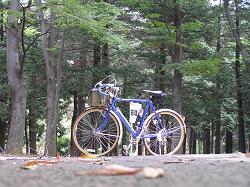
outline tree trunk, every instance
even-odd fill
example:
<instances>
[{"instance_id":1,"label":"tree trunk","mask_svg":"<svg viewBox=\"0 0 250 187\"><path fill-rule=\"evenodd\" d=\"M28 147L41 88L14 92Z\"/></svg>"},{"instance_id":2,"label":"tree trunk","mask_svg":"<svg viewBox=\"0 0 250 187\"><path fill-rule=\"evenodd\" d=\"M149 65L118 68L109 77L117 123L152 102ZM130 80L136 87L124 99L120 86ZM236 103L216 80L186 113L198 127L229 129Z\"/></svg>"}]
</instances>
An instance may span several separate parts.
<instances>
[{"instance_id":1,"label":"tree trunk","mask_svg":"<svg viewBox=\"0 0 250 187\"><path fill-rule=\"evenodd\" d=\"M239 32L237 30L239 29L234 29L237 27L234 23L229 11L229 0L224 0L224 8L226 15L227 19L229 23L230 28L234 36L236 43L237 44L240 51L242 55L243 59L244 62L247 68L248 73L250 74L250 56L247 50L246 46L243 45L240 38ZM238 6L238 0L235 0L235 4ZM236 13L236 17L237 15L239 13ZM239 8L237 7L236 7L237 10Z\"/></svg>"},{"instance_id":2,"label":"tree trunk","mask_svg":"<svg viewBox=\"0 0 250 187\"><path fill-rule=\"evenodd\" d=\"M176 32L175 45L174 52L172 56L172 58L173 62L177 64L181 63L181 56L182 51L181 47L182 39L182 33L181 28L182 26L183 12L180 6L177 2L178 1L174 0L175 6L175 24ZM182 112L182 73L177 69L175 69L174 72L174 110L179 113L181 114ZM183 146L179 149L178 153L183 153Z\"/></svg>"},{"instance_id":3,"label":"tree trunk","mask_svg":"<svg viewBox=\"0 0 250 187\"><path fill-rule=\"evenodd\" d=\"M217 102L214 109L214 120L212 125L215 129L214 128L215 132L215 154L220 154L221 150L220 151L221 145L221 95L222 94L218 93L221 89L220 88L220 81L219 76L217 76L216 85L216 89L217 91L215 95L215 99ZM221 15L219 15L218 20L218 34L216 45L216 52L219 54L221 50ZM220 4L221 6L221 2L220 0Z\"/></svg>"},{"instance_id":4,"label":"tree trunk","mask_svg":"<svg viewBox=\"0 0 250 187\"><path fill-rule=\"evenodd\" d=\"M175 21L176 35L174 52L172 56L172 58L173 62L177 64L181 63L181 55L182 51L181 47L182 39L182 31L181 31L183 15L182 14L182 10L179 4L174 0L175 6ZM180 113L182 112L181 108L183 107L181 105L182 101L182 73L177 69L175 69L174 72L174 110Z\"/></svg>"},{"instance_id":5,"label":"tree trunk","mask_svg":"<svg viewBox=\"0 0 250 187\"><path fill-rule=\"evenodd\" d=\"M81 94L82 95L78 95L77 98L77 102L78 108L77 106L78 116L85 108L85 104L83 95Z\"/></svg>"},{"instance_id":6,"label":"tree trunk","mask_svg":"<svg viewBox=\"0 0 250 187\"><path fill-rule=\"evenodd\" d=\"M243 104L242 87L241 83L240 70L240 48L239 43L236 43L236 47L235 56L236 56L235 65L236 85L237 99L237 103L238 109L237 107L238 117L238 139L239 151L243 153L247 152L246 151L245 139L244 128L244 121ZM235 4L236 8L235 13L235 20L236 18L235 24L236 28L234 32L239 36L240 36L239 28L240 24L238 8L238 0L235 0Z\"/></svg>"},{"instance_id":7,"label":"tree trunk","mask_svg":"<svg viewBox=\"0 0 250 187\"><path fill-rule=\"evenodd\" d=\"M210 145L210 153L213 153L214 151L214 123L212 123L211 132Z\"/></svg>"},{"instance_id":8,"label":"tree trunk","mask_svg":"<svg viewBox=\"0 0 250 187\"><path fill-rule=\"evenodd\" d=\"M107 65L109 64L109 50L108 43L104 43L102 47L102 62Z\"/></svg>"},{"instance_id":9,"label":"tree trunk","mask_svg":"<svg viewBox=\"0 0 250 187\"><path fill-rule=\"evenodd\" d=\"M29 152L29 144L28 129L28 116L25 121L25 133L24 138L25 136L24 140L25 138L25 143L26 153L28 156Z\"/></svg>"},{"instance_id":10,"label":"tree trunk","mask_svg":"<svg viewBox=\"0 0 250 187\"><path fill-rule=\"evenodd\" d=\"M73 157L79 156L80 154L77 148L74 143L73 138L73 126L75 121L78 114L77 103L78 103L77 100L77 93L75 90L73 93L74 100L73 105L74 106L72 119L71 128L71 135L70 150L70 156Z\"/></svg>"},{"instance_id":11,"label":"tree trunk","mask_svg":"<svg viewBox=\"0 0 250 187\"><path fill-rule=\"evenodd\" d=\"M189 148L189 154L196 154L196 140L197 142L196 138L196 134L195 130L191 127L190 128L190 141L189 145L190 143Z\"/></svg>"},{"instance_id":12,"label":"tree trunk","mask_svg":"<svg viewBox=\"0 0 250 187\"><path fill-rule=\"evenodd\" d=\"M219 110L216 112L215 119L216 117L215 122L215 154L220 154L221 150L220 151L221 143L221 111Z\"/></svg>"},{"instance_id":13,"label":"tree trunk","mask_svg":"<svg viewBox=\"0 0 250 187\"><path fill-rule=\"evenodd\" d=\"M50 30L48 39L46 34L42 36L42 42L43 52L45 60L46 65L47 85L47 116L46 133L45 154L48 154L50 156L56 156L57 152L56 150L57 134L58 113L59 107L59 96L61 80L61 62L63 54L64 46L64 30L62 33L61 42L61 46L59 54L57 59L54 53L51 49L55 48L56 42L56 27L55 29L56 16L54 12L51 12L49 23ZM46 22L43 13L44 12L40 12L41 27L42 33L46 33ZM39 0L39 4L41 1Z\"/></svg>"},{"instance_id":14,"label":"tree trunk","mask_svg":"<svg viewBox=\"0 0 250 187\"><path fill-rule=\"evenodd\" d=\"M30 154L37 154L36 140L37 132L36 125L37 127L36 122L36 111L35 107L33 103L32 102L30 106L29 121L29 138L30 150Z\"/></svg>"},{"instance_id":15,"label":"tree trunk","mask_svg":"<svg viewBox=\"0 0 250 187\"><path fill-rule=\"evenodd\" d=\"M99 66L100 66L101 60L101 47L100 42L96 41L95 42L95 43L93 47L94 52L93 55L93 65L95 72L93 74L92 87L103 77L103 73Z\"/></svg>"},{"instance_id":16,"label":"tree trunk","mask_svg":"<svg viewBox=\"0 0 250 187\"><path fill-rule=\"evenodd\" d=\"M26 105L26 81L24 77L22 69L19 64L18 51L18 46L19 42L17 36L19 36L19 31L18 33L17 24L18 21L13 14L8 17L8 29L6 29L6 33L7 55L7 67L8 79L11 90L12 105L11 114L11 119L7 145L6 152L10 154L22 154L22 145L24 134L25 123ZM15 0L10 1L10 10L15 11L19 10L19 1Z\"/></svg>"},{"instance_id":17,"label":"tree trunk","mask_svg":"<svg viewBox=\"0 0 250 187\"><path fill-rule=\"evenodd\" d=\"M6 134L6 125L7 127L6 122L2 121L1 116L0 118L0 152L5 149Z\"/></svg>"},{"instance_id":18,"label":"tree trunk","mask_svg":"<svg viewBox=\"0 0 250 187\"><path fill-rule=\"evenodd\" d=\"M165 85L164 80L165 72L163 68L163 67L166 63L166 47L164 43L161 43L160 52L160 59L158 63L157 61L156 67L155 74L156 72L155 79L155 88L156 90L160 90L164 92L165 90Z\"/></svg>"},{"instance_id":19,"label":"tree trunk","mask_svg":"<svg viewBox=\"0 0 250 187\"><path fill-rule=\"evenodd\" d=\"M226 151L225 149L226 153L232 153L233 140L232 133L230 130L227 130L226 133Z\"/></svg>"},{"instance_id":20,"label":"tree trunk","mask_svg":"<svg viewBox=\"0 0 250 187\"><path fill-rule=\"evenodd\" d=\"M210 129L207 127L205 127L203 133L203 153L205 154L209 154L210 152Z\"/></svg>"}]
</instances>

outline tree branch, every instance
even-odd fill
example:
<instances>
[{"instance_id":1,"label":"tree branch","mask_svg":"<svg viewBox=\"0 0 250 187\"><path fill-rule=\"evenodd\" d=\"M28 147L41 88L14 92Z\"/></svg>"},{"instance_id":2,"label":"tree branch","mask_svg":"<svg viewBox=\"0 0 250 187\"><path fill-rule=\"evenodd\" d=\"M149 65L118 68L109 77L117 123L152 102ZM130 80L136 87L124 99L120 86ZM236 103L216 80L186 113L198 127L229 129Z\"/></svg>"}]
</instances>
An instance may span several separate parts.
<instances>
[{"instance_id":1,"label":"tree branch","mask_svg":"<svg viewBox=\"0 0 250 187\"><path fill-rule=\"evenodd\" d=\"M242 44L240 37L235 28L236 28L234 23L233 22L232 18L229 12L229 0L223 0L224 4L224 8L229 25L232 32L234 36L235 40L235 42L239 45L240 49L243 59L244 62L247 68L248 73L250 74L250 56L247 50L246 51L246 47Z\"/></svg>"}]
</instances>

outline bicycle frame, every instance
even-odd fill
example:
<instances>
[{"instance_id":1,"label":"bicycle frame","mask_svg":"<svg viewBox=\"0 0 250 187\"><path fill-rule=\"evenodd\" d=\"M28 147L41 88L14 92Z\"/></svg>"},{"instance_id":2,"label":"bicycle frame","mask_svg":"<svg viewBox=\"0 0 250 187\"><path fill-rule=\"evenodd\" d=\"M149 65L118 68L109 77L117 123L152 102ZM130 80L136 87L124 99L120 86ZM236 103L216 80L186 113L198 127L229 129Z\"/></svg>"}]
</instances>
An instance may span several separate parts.
<instances>
[{"instance_id":1,"label":"bicycle frame","mask_svg":"<svg viewBox=\"0 0 250 187\"><path fill-rule=\"evenodd\" d=\"M154 114L156 111L156 109L152 101L148 99L127 99L114 97L109 107L108 108L108 112L107 112L103 122L100 127L95 131L102 131L105 127L109 119L110 110L111 111L113 111L118 117L121 121L124 126L125 124L126 129L132 134L133 138L137 138L156 137L156 134L149 134L145 136L141 137L141 131L142 133L144 123L146 118L150 111L151 110ZM120 109L115 106L115 103L119 103L121 102L132 102L145 103L146 105L146 106L142 115L142 117L137 129L135 130L130 123L123 114L120 110ZM156 115L156 117L158 121L160 120L158 115Z\"/></svg>"}]
</instances>

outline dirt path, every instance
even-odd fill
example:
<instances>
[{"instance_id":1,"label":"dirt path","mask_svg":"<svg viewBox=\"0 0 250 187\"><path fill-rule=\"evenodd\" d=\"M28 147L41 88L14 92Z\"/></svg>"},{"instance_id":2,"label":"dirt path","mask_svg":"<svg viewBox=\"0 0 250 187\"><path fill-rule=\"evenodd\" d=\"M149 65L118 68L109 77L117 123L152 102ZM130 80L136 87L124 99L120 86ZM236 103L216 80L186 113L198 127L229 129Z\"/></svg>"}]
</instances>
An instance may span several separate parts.
<instances>
[{"instance_id":1,"label":"dirt path","mask_svg":"<svg viewBox=\"0 0 250 187\"><path fill-rule=\"evenodd\" d=\"M22 169L20 168L28 162L27 158L15 158L6 160L6 157L0 157L0 187L12 187L16 186L25 187L47 187L51 186L56 187L62 187L66 186L75 187L83 186L94 187L110 187L114 186L131 187L129 186L146 187L148 186L153 187L168 187L172 186L179 187L194 187L198 186L213 187L222 186L229 187L233 186L246 187L250 187L250 159L241 154L232 154L228 155L176 155L173 157L155 156L140 157L114 157L108 158L108 161L103 164L83 161L83 159L69 158L61 158L59 162L53 163L50 165L40 165L35 168L32 165L31 169ZM120 176L88 176L84 175L78 176L77 173L94 169L99 170L109 164L116 164L133 168L152 167L161 167L164 171L164 176L156 179L148 179L140 174Z\"/></svg>"}]
</instances>

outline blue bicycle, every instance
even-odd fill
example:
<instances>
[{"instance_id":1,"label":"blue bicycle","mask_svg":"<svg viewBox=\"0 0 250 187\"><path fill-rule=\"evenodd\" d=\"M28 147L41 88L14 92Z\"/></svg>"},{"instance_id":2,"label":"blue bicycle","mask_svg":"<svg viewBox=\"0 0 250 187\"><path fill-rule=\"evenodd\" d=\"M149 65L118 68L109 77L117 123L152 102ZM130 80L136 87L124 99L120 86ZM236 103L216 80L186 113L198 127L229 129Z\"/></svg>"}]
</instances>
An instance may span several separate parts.
<instances>
[{"instance_id":1,"label":"blue bicycle","mask_svg":"<svg viewBox=\"0 0 250 187\"><path fill-rule=\"evenodd\" d=\"M100 156L105 155L112 154L117 145L120 145L123 133L122 123L124 125L130 134L130 144L124 148L128 150L135 141L143 140L148 154L159 155L174 154L182 145L186 131L186 125L185 127L184 117L180 115L176 112L170 109L161 109L157 110L153 101L152 98L158 98L160 101L166 95L160 91L155 91L145 90L143 91L151 96L149 99L128 99L120 98L117 96L119 89L116 85L116 80L113 76L109 76L96 84L89 95L90 107L88 107L79 115L74 123L73 130L73 139L76 146L82 153L87 154ZM117 104L122 102L142 103L145 106L136 117L141 117L136 128L129 122L117 106Z\"/></svg>"}]
</instances>

